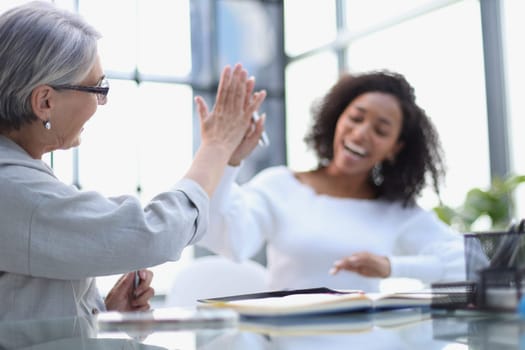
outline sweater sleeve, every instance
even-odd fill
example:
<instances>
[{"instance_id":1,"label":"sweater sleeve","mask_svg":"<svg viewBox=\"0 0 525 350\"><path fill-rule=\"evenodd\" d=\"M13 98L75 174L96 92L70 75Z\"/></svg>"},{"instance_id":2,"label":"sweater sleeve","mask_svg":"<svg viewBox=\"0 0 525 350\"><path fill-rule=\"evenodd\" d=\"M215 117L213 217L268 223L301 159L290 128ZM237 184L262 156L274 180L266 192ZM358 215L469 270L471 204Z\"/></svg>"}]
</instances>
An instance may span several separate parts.
<instances>
[{"instance_id":1,"label":"sweater sleeve","mask_svg":"<svg viewBox=\"0 0 525 350\"><path fill-rule=\"evenodd\" d=\"M240 168L236 167L227 167L219 185L210 201L210 225L205 237L197 244L214 252L228 257L236 261L242 261L250 258L258 252L265 242L265 232L269 232L272 222L272 215L258 186L254 184L254 178L250 183L240 186L234 182Z\"/></svg>"},{"instance_id":2,"label":"sweater sleeve","mask_svg":"<svg viewBox=\"0 0 525 350\"><path fill-rule=\"evenodd\" d=\"M400 228L400 232L393 255L389 257L391 264L391 277L403 277L416 278L426 283L441 281L461 281L465 279L465 259L463 237L459 232L455 232L443 223L432 213L420 210Z\"/></svg>"}]
</instances>

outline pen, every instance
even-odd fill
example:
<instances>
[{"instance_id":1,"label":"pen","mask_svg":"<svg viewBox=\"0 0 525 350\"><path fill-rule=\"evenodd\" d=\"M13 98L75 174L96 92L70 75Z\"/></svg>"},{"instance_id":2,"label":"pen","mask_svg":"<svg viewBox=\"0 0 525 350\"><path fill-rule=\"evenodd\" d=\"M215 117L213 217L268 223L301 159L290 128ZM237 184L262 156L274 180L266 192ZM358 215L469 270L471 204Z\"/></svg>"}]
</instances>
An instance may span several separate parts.
<instances>
[{"instance_id":1,"label":"pen","mask_svg":"<svg viewBox=\"0 0 525 350\"><path fill-rule=\"evenodd\" d=\"M259 145L263 147L265 147L269 145L270 143L268 136L265 131L263 131L259 140ZM253 122L257 122L260 118L260 116L256 110L252 115L252 118Z\"/></svg>"},{"instance_id":2,"label":"pen","mask_svg":"<svg viewBox=\"0 0 525 350\"><path fill-rule=\"evenodd\" d=\"M138 270L134 272L134 289L136 290L138 287L140 283L140 277L139 272Z\"/></svg>"}]
</instances>

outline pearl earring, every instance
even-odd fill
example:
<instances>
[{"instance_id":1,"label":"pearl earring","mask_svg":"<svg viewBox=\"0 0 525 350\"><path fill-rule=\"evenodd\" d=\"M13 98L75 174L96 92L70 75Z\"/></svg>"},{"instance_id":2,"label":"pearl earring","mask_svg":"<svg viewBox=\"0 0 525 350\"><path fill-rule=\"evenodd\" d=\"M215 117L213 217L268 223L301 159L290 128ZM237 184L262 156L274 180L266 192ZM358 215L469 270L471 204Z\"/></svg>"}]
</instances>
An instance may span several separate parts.
<instances>
[{"instance_id":1,"label":"pearl earring","mask_svg":"<svg viewBox=\"0 0 525 350\"><path fill-rule=\"evenodd\" d=\"M51 128L51 124L49 120L45 121L43 123L45 129L50 130Z\"/></svg>"}]
</instances>

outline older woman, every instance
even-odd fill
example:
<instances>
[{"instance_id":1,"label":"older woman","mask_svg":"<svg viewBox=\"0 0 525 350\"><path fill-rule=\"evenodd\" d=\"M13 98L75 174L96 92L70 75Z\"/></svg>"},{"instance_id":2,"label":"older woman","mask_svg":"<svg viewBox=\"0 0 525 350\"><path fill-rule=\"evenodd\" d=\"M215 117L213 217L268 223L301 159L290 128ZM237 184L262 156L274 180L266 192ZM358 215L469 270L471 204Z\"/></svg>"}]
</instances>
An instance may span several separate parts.
<instances>
[{"instance_id":1,"label":"older woman","mask_svg":"<svg viewBox=\"0 0 525 350\"><path fill-rule=\"evenodd\" d=\"M326 95L316 110L313 126L306 140L318 157L318 167L309 171L297 172L283 166L266 169L247 184L240 186L233 183L237 171L236 167L255 145L253 140L246 141L230 159L230 166L212 200L209 232L199 244L217 252L241 260L251 257L266 243L271 289L325 287L378 291L380 279L391 276L417 278L426 282L464 279L465 268L461 235L452 231L432 214L416 205L416 198L425 185L428 174L436 190L443 169L437 133L424 111L416 103L413 89L402 75L390 72L372 72L362 74L342 76Z\"/></svg>"},{"instance_id":2,"label":"older woman","mask_svg":"<svg viewBox=\"0 0 525 350\"><path fill-rule=\"evenodd\" d=\"M215 188L232 153L242 140L258 137L252 130L251 115L265 98L265 92L253 92L254 81L240 65L225 68L221 76L215 106L210 112L202 98L196 99L200 115L202 142L188 173L170 189L158 195L143 208L137 198L130 196L107 198L95 192L83 192L58 180L51 169L40 159L46 152L78 146L83 126L106 101L109 89L97 52L98 32L78 16L43 2L33 2L9 10L0 16L0 221L1 225L0 264L0 319L44 318L88 315L105 309L126 310L143 310L149 307L151 272L141 269L141 283L134 289L132 272L123 276L103 302L96 288L94 277L131 271L178 259L183 248L199 240L207 228L209 197ZM263 122L258 122L254 130L261 131Z\"/></svg>"}]
</instances>

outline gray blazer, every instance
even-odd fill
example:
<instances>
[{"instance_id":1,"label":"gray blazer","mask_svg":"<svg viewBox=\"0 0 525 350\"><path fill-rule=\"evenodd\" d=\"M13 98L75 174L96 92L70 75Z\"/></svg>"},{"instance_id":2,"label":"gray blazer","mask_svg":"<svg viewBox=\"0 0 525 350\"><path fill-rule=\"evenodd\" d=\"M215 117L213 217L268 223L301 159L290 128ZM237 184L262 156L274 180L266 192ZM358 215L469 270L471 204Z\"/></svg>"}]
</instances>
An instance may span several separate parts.
<instances>
[{"instance_id":1,"label":"gray blazer","mask_svg":"<svg viewBox=\"0 0 525 350\"><path fill-rule=\"evenodd\" d=\"M76 316L85 316L105 308L92 277L122 273L178 259L184 247L199 240L206 230L208 221L209 198L204 190L192 180L182 179L169 191L159 194L144 208L136 197L128 195L108 198L96 192L79 190L58 180L49 167L43 161L32 159L20 146L0 135L0 320Z\"/></svg>"}]
</instances>

